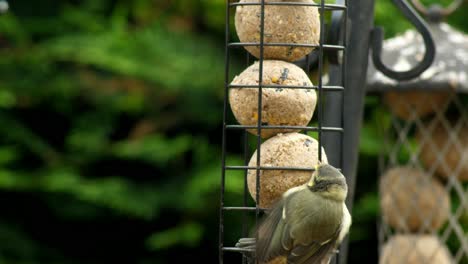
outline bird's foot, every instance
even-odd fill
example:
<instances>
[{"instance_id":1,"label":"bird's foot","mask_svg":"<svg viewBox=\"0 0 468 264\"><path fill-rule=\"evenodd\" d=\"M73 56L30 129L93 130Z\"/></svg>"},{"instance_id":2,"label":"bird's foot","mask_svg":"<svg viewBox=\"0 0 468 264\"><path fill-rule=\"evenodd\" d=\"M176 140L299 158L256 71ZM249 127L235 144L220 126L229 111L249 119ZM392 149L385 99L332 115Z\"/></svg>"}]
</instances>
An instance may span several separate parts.
<instances>
[{"instance_id":1,"label":"bird's foot","mask_svg":"<svg viewBox=\"0 0 468 264\"><path fill-rule=\"evenodd\" d=\"M256 245L256 239L254 238L240 238L238 242L237 242L235 246L239 248L244 249L248 251L255 251Z\"/></svg>"}]
</instances>

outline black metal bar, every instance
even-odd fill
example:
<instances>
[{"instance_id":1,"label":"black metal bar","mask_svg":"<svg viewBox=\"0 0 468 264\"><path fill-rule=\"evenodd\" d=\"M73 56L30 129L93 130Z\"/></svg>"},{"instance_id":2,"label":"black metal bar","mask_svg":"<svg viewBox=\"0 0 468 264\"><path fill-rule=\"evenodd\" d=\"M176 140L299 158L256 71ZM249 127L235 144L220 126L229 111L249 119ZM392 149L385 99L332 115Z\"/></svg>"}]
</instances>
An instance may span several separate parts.
<instances>
[{"instance_id":1,"label":"black metal bar","mask_svg":"<svg viewBox=\"0 0 468 264\"><path fill-rule=\"evenodd\" d=\"M254 250L250 249L244 249L236 247L224 247L223 246L222 251L237 252L254 252Z\"/></svg>"},{"instance_id":2,"label":"black metal bar","mask_svg":"<svg viewBox=\"0 0 468 264\"><path fill-rule=\"evenodd\" d=\"M334 127L343 127L343 106L344 102L342 93L328 93L325 95L327 104L325 106L323 124ZM342 143L343 138L342 134L330 133L326 133L323 135L324 147L326 151L329 164L330 164L336 167L342 167L342 161L341 157ZM343 43L346 48L346 24L347 10L333 11L331 16L332 20L328 38L330 43L337 44ZM343 53L342 63L340 60L338 52L330 52L328 55L328 59L330 63L329 70L329 85L345 87L345 58ZM336 4L344 4L344 0L337 0ZM347 51L345 48L343 52Z\"/></svg>"},{"instance_id":3,"label":"black metal bar","mask_svg":"<svg viewBox=\"0 0 468 264\"><path fill-rule=\"evenodd\" d=\"M322 95L323 77L322 79L323 71L323 58L325 31L324 24L325 12L324 14L325 6L325 0L321 0L319 9L320 17L320 34L319 45L320 51L318 57L318 72L319 78L318 87L318 101L317 105L318 111L317 110L318 118L318 160L321 162L323 158L322 147L322 136L323 114L323 99Z\"/></svg>"},{"instance_id":4,"label":"black metal bar","mask_svg":"<svg viewBox=\"0 0 468 264\"><path fill-rule=\"evenodd\" d=\"M318 48L326 50L343 50L344 48L343 46L337 45L331 45L325 44L321 46L320 45L312 44L291 43L286 43L280 42L276 43L270 42L268 43L264 43L263 46L275 46L296 47L301 47ZM228 44L229 47L236 47L255 46L261 46L260 42L233 42Z\"/></svg>"},{"instance_id":5,"label":"black metal bar","mask_svg":"<svg viewBox=\"0 0 468 264\"><path fill-rule=\"evenodd\" d=\"M347 34L348 30L348 9L343 11L342 19L341 20L342 24L342 28L341 32L342 34L341 38L343 42L345 47L347 47L349 39ZM341 80L341 85L344 87L348 87L346 80L347 73L346 69L347 61L347 49L344 49L342 54L341 73L340 77L336 76ZM344 244L340 245L340 252L336 258L335 263L346 263L348 254L348 237L346 237ZM339 99L341 107L340 109L341 115L339 120L340 122L340 126L344 128L344 112L345 98L344 94L340 94L341 98L336 98L337 102ZM340 146L341 153L343 153L344 145L344 135L341 135ZM339 167L343 168L345 161L342 155L339 159ZM348 0L340 0L337 2L343 3L348 7ZM339 56L337 56L337 62L339 62ZM353 176L356 177L356 175ZM353 203L353 201L350 202Z\"/></svg>"},{"instance_id":6,"label":"black metal bar","mask_svg":"<svg viewBox=\"0 0 468 264\"><path fill-rule=\"evenodd\" d=\"M223 257L224 235L224 214L223 210L224 204L225 180L226 153L226 135L227 105L228 95L229 87L228 89L229 79L229 49L227 45L229 42L230 29L229 26L230 17L229 0L227 0L225 18L225 70L224 91L223 114L222 144L221 163L222 167L221 174L221 180L220 187L221 185L220 197L219 220L219 249L219 263L222 264L223 262Z\"/></svg>"},{"instance_id":7,"label":"black metal bar","mask_svg":"<svg viewBox=\"0 0 468 264\"><path fill-rule=\"evenodd\" d=\"M344 65L346 72L344 81L346 86L344 93L343 116L343 127L346 132L343 137L342 162L343 173L346 177L348 182L348 187L347 206L352 214L358 160L358 156L360 137L364 107L364 102L366 78L369 51L370 35L374 19L374 1L353 1L348 6L347 16L350 27L348 43L344 58L346 62ZM345 238L340 249L340 263L345 264L348 252L348 242L349 238Z\"/></svg>"},{"instance_id":8,"label":"black metal bar","mask_svg":"<svg viewBox=\"0 0 468 264\"><path fill-rule=\"evenodd\" d=\"M349 36L348 49L354 52L346 52L346 63L345 67L347 72L345 80L347 86L344 91L343 126L346 132L344 135L344 143L342 155L344 161L342 169L351 182L349 187L348 202L353 201L355 178L358 158L358 154L360 138L360 131L362 124L366 78L368 60L370 37L369 33L372 27L374 19L374 1L354 1L349 6L348 19L350 20L351 30ZM352 203L347 205L352 209Z\"/></svg>"},{"instance_id":9,"label":"black metal bar","mask_svg":"<svg viewBox=\"0 0 468 264\"><path fill-rule=\"evenodd\" d=\"M345 47L347 47L349 42L348 33L348 8L342 12L343 13L341 21L342 23L342 36L341 38L343 42ZM346 80L347 73L346 69L347 61L347 49L345 48L342 55L341 72L341 76L338 78L341 79L341 86L348 87ZM343 120L344 112L344 106L345 102L344 93L341 93L341 117L339 121L340 127L344 127L344 118ZM348 0L337 0L337 2L342 3L346 6L348 6ZM340 153L341 153L344 145L343 143L344 137L342 136L340 141L341 145L341 149ZM343 167L344 160L341 156L340 161L340 167Z\"/></svg>"},{"instance_id":10,"label":"black metal bar","mask_svg":"<svg viewBox=\"0 0 468 264\"><path fill-rule=\"evenodd\" d=\"M342 20L342 26L343 24L342 32L342 39L345 47L347 47L349 42L348 33L348 9L343 11ZM344 87L348 87L346 80L347 73L346 69L347 61L347 49L345 48L342 55L341 74L340 78L341 80L341 85ZM341 253L337 257L335 263L345 264L347 260L348 250L348 238L346 238L345 243L340 246ZM341 109L340 126L344 128L344 111L345 99L344 94L340 94L341 98ZM340 148L341 152L339 153L343 153L344 143L344 136L341 136L340 144ZM339 159L340 168L343 168L345 160L342 155ZM348 7L348 0L337 0L341 3L342 1ZM338 57L337 59L338 63L339 61Z\"/></svg>"},{"instance_id":11,"label":"black metal bar","mask_svg":"<svg viewBox=\"0 0 468 264\"><path fill-rule=\"evenodd\" d=\"M245 129L243 132L244 154L243 152L244 158L244 165L247 166L249 162L250 157L249 156L249 149L248 138L249 134ZM243 199L243 207L247 207L248 193L248 181L247 177L249 172L245 169L244 174ZM242 234L243 238L248 236L247 221L247 215L245 211L244 211L242 219ZM250 66L251 56L249 52L245 51L246 55L246 67ZM248 260L246 256L244 254L242 257L242 263L244 264L248 264ZM223 208L228 210L229 210L228 207Z\"/></svg>"},{"instance_id":12,"label":"black metal bar","mask_svg":"<svg viewBox=\"0 0 468 264\"><path fill-rule=\"evenodd\" d=\"M313 3L295 2L287 2L283 1L285 2L265 2L264 5L273 5L294 6L304 6L319 7L322 5L320 4ZM347 7L343 5L331 4L324 4L325 10L343 10L347 9ZM247 2L239 3L241 2L238 2L234 3L230 3L230 7L239 6L259 6L262 4L259 2Z\"/></svg>"},{"instance_id":13,"label":"black metal bar","mask_svg":"<svg viewBox=\"0 0 468 264\"><path fill-rule=\"evenodd\" d=\"M324 124L331 126L339 126L343 127L343 110L344 98L343 93L326 93L326 103L324 113ZM338 134L334 133L325 133L323 136L323 142L326 153L327 153L328 163L336 167L342 167L343 165L341 154L343 145L343 133ZM346 47L346 26L347 10L341 11L333 11L331 24L328 38L330 43L335 44L342 44ZM338 51L331 51L327 53L330 64L329 69L329 81L328 85L339 85L345 88L345 59L343 54L342 62L340 62L340 55ZM346 256L346 252L342 252L337 254L331 263L339 263L341 259ZM344 0L337 0L336 4L344 4ZM342 52L346 52L345 48Z\"/></svg>"},{"instance_id":14,"label":"black metal bar","mask_svg":"<svg viewBox=\"0 0 468 264\"><path fill-rule=\"evenodd\" d=\"M407 19L412 23L423 38L425 46L425 54L422 61L413 68L406 71L396 71L389 68L383 63L381 58L384 34L382 27L376 27L372 32L372 59L376 69L380 71L385 75L396 80L407 80L415 78L422 74L427 69L431 66L435 56L435 44L428 27L424 21L405 0L392 0L394 4L398 7Z\"/></svg>"},{"instance_id":15,"label":"black metal bar","mask_svg":"<svg viewBox=\"0 0 468 264\"><path fill-rule=\"evenodd\" d=\"M244 165L247 166L249 162L249 151L248 138L249 134L245 129L243 132L243 145L244 154L243 152L244 160ZM247 207L248 191L248 179L247 181L248 172L246 169L243 176L244 180L243 193L243 207ZM247 221L247 216L245 211L242 216L242 234L243 238L248 236ZM245 255L243 255L242 260L242 264L246 264L249 262L248 261ZM247 66L249 63L249 57L247 54ZM225 210L228 208L226 207L223 209Z\"/></svg>"},{"instance_id":16,"label":"black metal bar","mask_svg":"<svg viewBox=\"0 0 468 264\"><path fill-rule=\"evenodd\" d=\"M297 126L277 126L261 125L262 129L291 129L309 131L317 131L320 129L317 127ZM253 125L227 125L226 128L229 129L254 129L258 127L254 125ZM337 127L322 127L321 129L322 131L333 132L344 132L343 128Z\"/></svg>"},{"instance_id":17,"label":"black metal bar","mask_svg":"<svg viewBox=\"0 0 468 264\"><path fill-rule=\"evenodd\" d=\"M229 211L255 211L258 209L255 207L248 207L246 206L242 207L238 207L232 206L230 207L226 206L222 208L224 209L222 210ZM259 209L263 211L267 209Z\"/></svg>"},{"instance_id":18,"label":"black metal bar","mask_svg":"<svg viewBox=\"0 0 468 264\"><path fill-rule=\"evenodd\" d=\"M257 112L258 119L257 122L257 137L256 176L256 197L255 226L255 237L258 242L259 236L258 230L259 220L260 213L261 213L259 205L260 199L260 190L261 192L260 183L261 151L261 147L262 139L261 141L262 121L262 111L263 73L264 51L264 39L265 17L265 0L261 0L260 21L260 45L259 68L259 85ZM258 262L256 259L256 263Z\"/></svg>"},{"instance_id":19,"label":"black metal bar","mask_svg":"<svg viewBox=\"0 0 468 264\"><path fill-rule=\"evenodd\" d=\"M262 85L263 88L270 88L281 89L279 88L286 89L309 89L318 90L320 86L302 86L282 85L276 85L270 84L272 85ZM259 85L234 85L232 84L227 86L230 88L243 89L247 89L258 88L261 86ZM322 86L322 90L327 91L343 91L345 87L341 86Z\"/></svg>"},{"instance_id":20,"label":"black metal bar","mask_svg":"<svg viewBox=\"0 0 468 264\"><path fill-rule=\"evenodd\" d=\"M314 171L315 169L311 167L310 168L304 167L288 167L270 166L271 167L265 166L261 166L260 165L259 170L287 170L306 171ZM253 170L257 169L257 167L251 166L225 166L226 170L249 170L247 169Z\"/></svg>"},{"instance_id":21,"label":"black metal bar","mask_svg":"<svg viewBox=\"0 0 468 264\"><path fill-rule=\"evenodd\" d=\"M261 166L260 169L261 170L286 170L305 171L315 171L315 169L311 167L291 167L271 166L264 166L266 167ZM228 170L246 170L251 169L253 170L257 168L258 167L248 166L225 166L225 169ZM340 167L339 169L338 167L337 169L341 171Z\"/></svg>"},{"instance_id":22,"label":"black metal bar","mask_svg":"<svg viewBox=\"0 0 468 264\"><path fill-rule=\"evenodd\" d=\"M328 93L325 95L326 101L324 112L324 125L333 126L332 128L335 128L335 126L342 126L342 109L343 93ZM323 138L323 143L325 151L327 154L328 163L336 167L341 167L342 165L341 161L342 137L344 130L344 129L338 130L342 133L324 133ZM330 83L338 84L343 82L343 78L341 74L344 67L341 65L336 65L330 64L329 69ZM326 127L322 127L322 131L329 131Z\"/></svg>"}]
</instances>

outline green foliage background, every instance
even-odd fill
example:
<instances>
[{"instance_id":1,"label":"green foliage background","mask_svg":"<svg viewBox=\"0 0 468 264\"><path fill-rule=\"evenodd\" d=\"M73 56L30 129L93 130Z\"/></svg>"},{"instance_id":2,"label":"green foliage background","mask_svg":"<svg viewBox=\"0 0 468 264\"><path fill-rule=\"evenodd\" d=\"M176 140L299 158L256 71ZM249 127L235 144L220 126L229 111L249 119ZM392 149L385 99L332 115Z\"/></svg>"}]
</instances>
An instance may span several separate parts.
<instances>
[{"instance_id":1,"label":"green foliage background","mask_svg":"<svg viewBox=\"0 0 468 264\"><path fill-rule=\"evenodd\" d=\"M221 131L224 76L224 0L172 1L135 0L31 1L10 1L11 12L0 17L0 202L0 263L187 263L195 258L206 263L216 263L220 173ZM351 261L364 258L360 253L365 248L373 248L367 260L375 262L375 223L378 213L376 190L376 169L379 141L374 116L368 113L362 136L361 159L354 216L355 222L351 234ZM378 0L376 10L376 23L384 26L389 37L410 27L388 1ZM232 173L227 182L227 202L241 201L243 188L242 174ZM240 141L229 143L229 162L241 163ZM449 20L457 27L468 31L468 26L461 10ZM239 56L232 61L233 72L240 72L245 60ZM236 226L241 220L235 215L228 217L226 226ZM377 100L369 99L366 108L371 114L378 104ZM237 234L227 232L226 241L235 241Z\"/></svg>"}]
</instances>

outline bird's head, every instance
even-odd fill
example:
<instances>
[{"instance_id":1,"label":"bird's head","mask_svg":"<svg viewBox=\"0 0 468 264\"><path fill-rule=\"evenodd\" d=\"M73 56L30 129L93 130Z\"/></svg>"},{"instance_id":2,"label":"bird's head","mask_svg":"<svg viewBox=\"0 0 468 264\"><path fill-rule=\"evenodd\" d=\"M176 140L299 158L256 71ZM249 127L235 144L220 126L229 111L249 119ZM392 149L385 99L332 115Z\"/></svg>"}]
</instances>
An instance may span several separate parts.
<instances>
[{"instance_id":1,"label":"bird's head","mask_svg":"<svg viewBox=\"0 0 468 264\"><path fill-rule=\"evenodd\" d=\"M330 199L342 201L346 200L347 191L347 187L346 180L342 173L339 170L328 164L319 164L315 166L315 170L312 176L307 185L310 190Z\"/></svg>"}]
</instances>

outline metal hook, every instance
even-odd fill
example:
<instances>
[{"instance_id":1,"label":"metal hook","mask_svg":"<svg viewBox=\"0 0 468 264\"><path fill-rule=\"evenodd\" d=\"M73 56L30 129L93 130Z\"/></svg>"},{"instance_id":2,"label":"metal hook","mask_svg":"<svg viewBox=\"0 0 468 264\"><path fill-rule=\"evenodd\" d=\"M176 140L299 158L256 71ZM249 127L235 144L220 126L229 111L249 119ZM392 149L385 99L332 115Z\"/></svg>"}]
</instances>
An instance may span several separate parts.
<instances>
[{"instance_id":1,"label":"metal hook","mask_svg":"<svg viewBox=\"0 0 468 264\"><path fill-rule=\"evenodd\" d=\"M435 44L427 25L424 21L405 0L392 0L395 5L399 8L407 19L412 23L423 38L426 52L422 61L411 70L399 72L400 71L395 71L385 66L381 59L382 50L384 34L382 27L377 27L372 30L371 40L372 50L372 59L376 69L380 71L385 75L393 79L402 81L412 79L417 77L430 67L435 57Z\"/></svg>"},{"instance_id":2,"label":"metal hook","mask_svg":"<svg viewBox=\"0 0 468 264\"><path fill-rule=\"evenodd\" d=\"M449 6L445 8L438 5L436 5L440 14L441 17L445 17L451 14L461 6L464 2L464 0L454 0ZM412 2L415 8L420 12L427 17L428 16L430 15L430 7L428 10L425 5L420 2L420 0L412 0Z\"/></svg>"}]
</instances>

